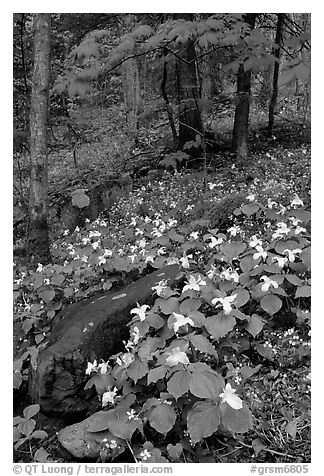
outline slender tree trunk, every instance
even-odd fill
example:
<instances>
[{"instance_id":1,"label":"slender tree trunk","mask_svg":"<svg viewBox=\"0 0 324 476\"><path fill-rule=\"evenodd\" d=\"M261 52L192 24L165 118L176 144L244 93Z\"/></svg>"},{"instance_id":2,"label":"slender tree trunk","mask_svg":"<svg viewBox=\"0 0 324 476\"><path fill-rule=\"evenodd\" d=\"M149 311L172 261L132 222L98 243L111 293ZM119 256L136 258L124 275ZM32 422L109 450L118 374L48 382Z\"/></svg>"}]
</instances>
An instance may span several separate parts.
<instances>
[{"instance_id":1,"label":"slender tree trunk","mask_svg":"<svg viewBox=\"0 0 324 476\"><path fill-rule=\"evenodd\" d=\"M27 246L28 252L35 262L46 263L50 261L48 225L48 189L47 166L47 125L48 103L49 80L50 74L50 26L51 18L50 14L35 14L34 23L34 65L32 83L30 118L30 146L31 170L29 212L29 219L28 242Z\"/></svg>"},{"instance_id":2,"label":"slender tree trunk","mask_svg":"<svg viewBox=\"0 0 324 476\"><path fill-rule=\"evenodd\" d=\"M178 54L177 63L177 78L179 103L179 122L178 149L182 149L186 142L195 141L197 135L202 137L203 131L203 127L199 103L200 98L199 91L199 86L197 78L196 59L195 45L193 39L188 39L181 50ZM175 17L189 21L193 21L193 14L176 14ZM192 155L199 155L201 150L192 148L185 151Z\"/></svg>"},{"instance_id":3,"label":"slender tree trunk","mask_svg":"<svg viewBox=\"0 0 324 476\"><path fill-rule=\"evenodd\" d=\"M167 76L167 61L165 58L163 68L163 76L161 86L161 90L162 96L164 100L169 122L173 140L173 148L176 152L178 142L178 138L174 121L174 119L171 105L170 104L166 90ZM166 51L164 51L164 55L166 55Z\"/></svg>"},{"instance_id":4,"label":"slender tree trunk","mask_svg":"<svg viewBox=\"0 0 324 476\"><path fill-rule=\"evenodd\" d=\"M237 104L235 112L234 126L233 130L232 143L233 151L235 152L237 161L242 162L246 161L248 154L248 126L250 102L251 78L251 70L247 71L244 70L244 65L240 64L237 75ZM253 13L244 15L244 21L250 25L251 31L254 27L257 14Z\"/></svg>"},{"instance_id":5,"label":"slender tree trunk","mask_svg":"<svg viewBox=\"0 0 324 476\"><path fill-rule=\"evenodd\" d=\"M275 110L277 105L278 91L278 83L280 62L281 48L283 37L284 17L284 13L278 13L277 26L276 30L275 43L273 50L273 55L276 59L274 64L273 79L272 93L269 106L268 136L271 137L273 132L274 120Z\"/></svg>"},{"instance_id":6,"label":"slender tree trunk","mask_svg":"<svg viewBox=\"0 0 324 476\"><path fill-rule=\"evenodd\" d=\"M136 142L137 138L138 120L138 115L142 108L142 103L140 87L139 73L138 64L136 58L129 58L123 63L122 68L122 72L124 95L124 101L126 113L126 121L131 138Z\"/></svg>"}]
</instances>

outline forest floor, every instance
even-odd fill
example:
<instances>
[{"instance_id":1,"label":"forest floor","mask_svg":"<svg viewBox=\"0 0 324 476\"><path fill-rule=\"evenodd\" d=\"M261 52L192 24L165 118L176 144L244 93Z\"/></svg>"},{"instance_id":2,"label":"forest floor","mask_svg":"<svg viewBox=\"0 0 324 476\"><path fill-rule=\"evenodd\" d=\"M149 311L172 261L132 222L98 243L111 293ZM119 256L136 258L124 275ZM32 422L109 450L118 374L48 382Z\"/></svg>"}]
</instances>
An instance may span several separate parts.
<instances>
[{"instance_id":1,"label":"forest floor","mask_svg":"<svg viewBox=\"0 0 324 476\"><path fill-rule=\"evenodd\" d=\"M212 217L212 209L225 197L238 193L248 196L252 194L260 200L273 200L285 205L296 193L306 204L310 204L310 151L309 130L286 127L281 124L275 131L275 138L267 139L264 131L257 129L251 131L251 151L249 161L244 168L235 166L232 154L226 151L210 154L207 177L202 171L184 171L180 173L165 173L152 181L145 177L137 177L135 188L131 195L117 203L107 216L103 215L93 224L87 224L85 230L81 230L81 236L100 228L100 220L106 220L108 235L114 246L127 241L128 236L126 231L132 219L140 222L146 215L152 216L157 213L170 219L169 210L183 211L192 208L191 221ZM300 351L310 346L310 333L308 321L299 323L288 318L263 329L261 337L275 351L272 359L234 353L227 367L242 385L245 399L253 414L255 427L249 433L226 440L219 436L217 451L213 451L213 462L272 462L301 463L310 462L310 354ZM47 428L49 438L32 446L34 451L41 446L48 454L47 461L66 461L60 452L55 437L56 426L52 421ZM67 259L68 252L75 244L75 235L73 231L68 235L57 236L52 244L56 250L55 261L59 263ZM56 189L80 173L74 171L70 160L51 169ZM75 294L74 300L98 291L101 277L99 273L81 288L80 293ZM242 380L239 370L252 360L255 366L261 363L260 370ZM15 453L15 461L30 461L29 450L22 446ZM16 306L15 320L22 324L27 316L22 307ZM210 462L210 450L201 449L200 462ZM16 342L26 335L26 328L17 326ZM105 167L103 160L91 181L95 181ZM17 271L16 280L20 278L21 264L16 258ZM45 421L40 418L37 425L43 425ZM232 213L224 207L223 214ZM83 170L83 164L81 160L78 167Z\"/></svg>"}]
</instances>

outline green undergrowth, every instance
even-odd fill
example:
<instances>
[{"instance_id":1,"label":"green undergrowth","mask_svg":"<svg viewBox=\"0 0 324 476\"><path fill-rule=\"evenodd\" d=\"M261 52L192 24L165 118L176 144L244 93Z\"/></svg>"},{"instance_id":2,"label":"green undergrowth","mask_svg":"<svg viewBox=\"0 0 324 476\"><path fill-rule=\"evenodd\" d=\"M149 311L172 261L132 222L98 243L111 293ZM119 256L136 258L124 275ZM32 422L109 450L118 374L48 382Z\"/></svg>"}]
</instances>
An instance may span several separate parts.
<instances>
[{"instance_id":1,"label":"green undergrowth","mask_svg":"<svg viewBox=\"0 0 324 476\"><path fill-rule=\"evenodd\" d=\"M41 262L35 270L16 265L14 286L15 324L21 331L17 344L17 357L14 363L14 388L20 393L26 383L29 365L35 366L39 344L49 335L54 316L67 304L122 285L141 275L170 264L179 263L180 275L174 288L162 280L152 291L155 297L154 305L139 304L131 312L129 325L130 336L123 352L115 356L101 355L85 369L85 386L96 388L104 414L90 430L94 432L105 430L111 435L102 443L100 461L124 460L150 462L192 462L309 461L310 253L310 231L308 149L302 148L286 157L287 163L273 156L262 156L244 173L233 165L216 176L199 174L166 174L160 179L142 181L129 197L120 199L111 211L81 229L67 230L52 245L53 264L43 266ZM43 433L43 446L35 442L24 421L16 424L16 447L23 448L22 439L33 440L35 449L46 448L46 438ZM299 180L294 179L294 169L303 159L306 167L299 167Z\"/></svg>"}]
</instances>

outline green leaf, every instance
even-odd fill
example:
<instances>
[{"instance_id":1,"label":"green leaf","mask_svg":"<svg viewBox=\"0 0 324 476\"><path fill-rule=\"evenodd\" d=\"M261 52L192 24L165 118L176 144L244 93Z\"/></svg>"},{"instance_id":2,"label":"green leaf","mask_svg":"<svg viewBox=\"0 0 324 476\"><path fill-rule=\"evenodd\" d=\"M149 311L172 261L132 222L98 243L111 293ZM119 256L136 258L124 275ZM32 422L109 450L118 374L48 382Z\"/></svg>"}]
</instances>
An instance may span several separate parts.
<instances>
[{"instance_id":1,"label":"green leaf","mask_svg":"<svg viewBox=\"0 0 324 476\"><path fill-rule=\"evenodd\" d=\"M272 348L268 347L266 347L262 344L258 342L254 344L257 351L260 355L266 359L271 360L274 358L274 354Z\"/></svg>"},{"instance_id":2,"label":"green leaf","mask_svg":"<svg viewBox=\"0 0 324 476\"><path fill-rule=\"evenodd\" d=\"M31 418L37 414L39 412L40 408L39 404L34 404L36 405L31 405L25 408L23 412L24 418L27 420Z\"/></svg>"},{"instance_id":3,"label":"green leaf","mask_svg":"<svg viewBox=\"0 0 324 476\"><path fill-rule=\"evenodd\" d=\"M255 438L252 442L252 446L254 450L256 456L258 456L258 455L262 450L267 448L267 447L259 438Z\"/></svg>"},{"instance_id":4,"label":"green leaf","mask_svg":"<svg viewBox=\"0 0 324 476\"><path fill-rule=\"evenodd\" d=\"M297 430L297 425L298 419L295 419L289 422L288 423L285 428L286 432L294 439L296 438Z\"/></svg>"},{"instance_id":5,"label":"green leaf","mask_svg":"<svg viewBox=\"0 0 324 476\"><path fill-rule=\"evenodd\" d=\"M77 207L79 208L83 208L87 207L90 203L90 198L85 194L83 189L81 189L73 192L72 197L72 204Z\"/></svg>"},{"instance_id":6,"label":"green leaf","mask_svg":"<svg viewBox=\"0 0 324 476\"><path fill-rule=\"evenodd\" d=\"M13 427L13 443L18 442L16 441L20 440L21 436L21 432L19 431L17 427Z\"/></svg>"},{"instance_id":7,"label":"green leaf","mask_svg":"<svg viewBox=\"0 0 324 476\"><path fill-rule=\"evenodd\" d=\"M42 446L41 448L37 449L33 457L34 461L44 463L50 455Z\"/></svg>"},{"instance_id":8,"label":"green leaf","mask_svg":"<svg viewBox=\"0 0 324 476\"><path fill-rule=\"evenodd\" d=\"M55 292L53 289L49 288L44 290L40 292L39 293L39 297L48 304L53 300L55 296Z\"/></svg>"},{"instance_id":9,"label":"green leaf","mask_svg":"<svg viewBox=\"0 0 324 476\"><path fill-rule=\"evenodd\" d=\"M176 421L177 416L174 410L170 405L162 403L154 408L151 412L149 416L149 421L151 426L157 431L165 435L172 429Z\"/></svg>"},{"instance_id":10,"label":"green leaf","mask_svg":"<svg viewBox=\"0 0 324 476\"><path fill-rule=\"evenodd\" d=\"M303 263L309 271L310 269L311 271L311 248L310 246L304 249L303 250L300 256Z\"/></svg>"},{"instance_id":11,"label":"green leaf","mask_svg":"<svg viewBox=\"0 0 324 476\"><path fill-rule=\"evenodd\" d=\"M191 377L191 374L185 370L181 370L177 372L173 374L173 375L168 382L167 387L168 392L176 399L177 399L188 391Z\"/></svg>"},{"instance_id":12,"label":"green leaf","mask_svg":"<svg viewBox=\"0 0 324 476\"><path fill-rule=\"evenodd\" d=\"M247 303L250 299L250 295L248 291L247 290L242 288L243 289L235 289L235 294L237 294L234 303L236 307L240 307Z\"/></svg>"},{"instance_id":13,"label":"green leaf","mask_svg":"<svg viewBox=\"0 0 324 476\"><path fill-rule=\"evenodd\" d=\"M55 287L56 286L60 287L63 283L65 279L65 276L61 274L55 274L51 279L51 285L52 283Z\"/></svg>"},{"instance_id":14,"label":"green leaf","mask_svg":"<svg viewBox=\"0 0 324 476\"><path fill-rule=\"evenodd\" d=\"M295 298L302 297L311 297L311 286L304 285L306 286L299 287L296 292L295 297Z\"/></svg>"},{"instance_id":15,"label":"green leaf","mask_svg":"<svg viewBox=\"0 0 324 476\"><path fill-rule=\"evenodd\" d=\"M243 257L240 261L240 266L242 270L244 273L248 273L255 265L255 260L254 260L252 255L250 255Z\"/></svg>"},{"instance_id":16,"label":"green leaf","mask_svg":"<svg viewBox=\"0 0 324 476\"><path fill-rule=\"evenodd\" d=\"M166 374L167 370L165 366L160 366L153 369L152 369L148 372L148 376L147 380L148 386L150 383L154 383L156 382L160 379L164 378L165 374Z\"/></svg>"},{"instance_id":17,"label":"green leaf","mask_svg":"<svg viewBox=\"0 0 324 476\"><path fill-rule=\"evenodd\" d=\"M227 430L233 433L244 433L253 428L252 421L252 415L249 409L245 403L243 403L243 407L239 410L235 410L226 403L222 403L220 406L221 419L222 423Z\"/></svg>"},{"instance_id":18,"label":"green leaf","mask_svg":"<svg viewBox=\"0 0 324 476\"><path fill-rule=\"evenodd\" d=\"M20 372L21 371L17 371L13 373L13 388L15 389L19 389L23 379L22 380L22 376Z\"/></svg>"},{"instance_id":19,"label":"green leaf","mask_svg":"<svg viewBox=\"0 0 324 476\"><path fill-rule=\"evenodd\" d=\"M250 319L248 323L245 325L245 329L254 337L255 337L260 333L263 328L264 324L261 317L256 314L253 314Z\"/></svg>"},{"instance_id":20,"label":"green leaf","mask_svg":"<svg viewBox=\"0 0 324 476\"><path fill-rule=\"evenodd\" d=\"M218 374L210 372L195 370L192 375L190 380L189 387L192 394L200 398L216 399L222 391L225 385L222 377Z\"/></svg>"},{"instance_id":21,"label":"green leaf","mask_svg":"<svg viewBox=\"0 0 324 476\"><path fill-rule=\"evenodd\" d=\"M198 443L204 438L210 436L217 431L220 423L220 419L219 406L211 401L204 401L200 402L196 402L193 407L189 410L187 418L187 426L190 437L193 443Z\"/></svg>"},{"instance_id":22,"label":"green leaf","mask_svg":"<svg viewBox=\"0 0 324 476\"><path fill-rule=\"evenodd\" d=\"M301 286L303 283L303 281L297 276L293 274L287 274L283 277L285 277L287 281L288 281L292 284L297 286Z\"/></svg>"},{"instance_id":23,"label":"green leaf","mask_svg":"<svg viewBox=\"0 0 324 476\"><path fill-rule=\"evenodd\" d=\"M256 204L246 204L241 207L242 212L246 215L250 217L250 216L254 214L258 211L260 207Z\"/></svg>"},{"instance_id":24,"label":"green leaf","mask_svg":"<svg viewBox=\"0 0 324 476\"><path fill-rule=\"evenodd\" d=\"M74 293L74 289L70 287L66 288L64 290L64 296L65 298L69 298L69 297L73 296Z\"/></svg>"},{"instance_id":25,"label":"green leaf","mask_svg":"<svg viewBox=\"0 0 324 476\"><path fill-rule=\"evenodd\" d=\"M21 433L27 437L32 433L36 425L36 424L35 420L31 419L25 420L27 421L22 422L18 425L18 429Z\"/></svg>"},{"instance_id":26,"label":"green leaf","mask_svg":"<svg viewBox=\"0 0 324 476\"><path fill-rule=\"evenodd\" d=\"M234 327L236 324L236 318L230 315L226 316L221 316L223 315L217 316L216 315L207 318L205 323L205 327L212 337L218 340L223 337L227 335Z\"/></svg>"},{"instance_id":27,"label":"green leaf","mask_svg":"<svg viewBox=\"0 0 324 476\"><path fill-rule=\"evenodd\" d=\"M261 364L260 364L255 367L254 368L249 366L245 365L240 369L240 372L243 378L243 381L245 381L251 377L253 375L259 371L262 366Z\"/></svg>"},{"instance_id":28,"label":"green leaf","mask_svg":"<svg viewBox=\"0 0 324 476\"><path fill-rule=\"evenodd\" d=\"M128 375L135 383L147 374L149 370L148 364L146 362L142 362L139 358L136 357L135 359L130 365L127 369L127 373Z\"/></svg>"},{"instance_id":29,"label":"green leaf","mask_svg":"<svg viewBox=\"0 0 324 476\"><path fill-rule=\"evenodd\" d=\"M227 243L227 244L223 245L222 244L220 248L226 257L228 257L231 261L234 257L235 258L241 254L246 248L246 244L245 243L236 241L236 242Z\"/></svg>"},{"instance_id":30,"label":"green leaf","mask_svg":"<svg viewBox=\"0 0 324 476\"><path fill-rule=\"evenodd\" d=\"M194 299L188 298L190 299L185 299L181 304L179 310L181 314L187 315L191 313L191 312L198 311L199 308L201 307L202 303L199 299Z\"/></svg>"},{"instance_id":31,"label":"green leaf","mask_svg":"<svg viewBox=\"0 0 324 476\"><path fill-rule=\"evenodd\" d=\"M298 242L293 240L289 240L285 241L281 240L275 245L275 251L279 254L285 255L284 252L285 249L288 249L292 251L292 250L297 249L300 247Z\"/></svg>"},{"instance_id":32,"label":"green leaf","mask_svg":"<svg viewBox=\"0 0 324 476\"><path fill-rule=\"evenodd\" d=\"M37 430L33 432L30 436L31 438L44 439L48 437L48 435L46 431L41 430Z\"/></svg>"},{"instance_id":33,"label":"green leaf","mask_svg":"<svg viewBox=\"0 0 324 476\"><path fill-rule=\"evenodd\" d=\"M159 301L159 305L161 310L164 314L169 315L177 311L179 303L177 298L175 297L171 297L168 299Z\"/></svg>"},{"instance_id":34,"label":"green leaf","mask_svg":"<svg viewBox=\"0 0 324 476\"><path fill-rule=\"evenodd\" d=\"M271 295L267 295L262 298L260 304L262 308L263 309L269 314L272 316L280 310L282 306L282 302L281 299L274 295L269 294Z\"/></svg>"},{"instance_id":35,"label":"green leaf","mask_svg":"<svg viewBox=\"0 0 324 476\"><path fill-rule=\"evenodd\" d=\"M207 338L201 335L192 334L188 337L190 341L196 349L203 353L205 353L217 357L217 353L213 345L209 342Z\"/></svg>"},{"instance_id":36,"label":"green leaf","mask_svg":"<svg viewBox=\"0 0 324 476\"><path fill-rule=\"evenodd\" d=\"M170 458L174 461L179 459L183 451L183 447L181 443L177 443L176 445L168 444L167 447L167 451Z\"/></svg>"}]
</instances>

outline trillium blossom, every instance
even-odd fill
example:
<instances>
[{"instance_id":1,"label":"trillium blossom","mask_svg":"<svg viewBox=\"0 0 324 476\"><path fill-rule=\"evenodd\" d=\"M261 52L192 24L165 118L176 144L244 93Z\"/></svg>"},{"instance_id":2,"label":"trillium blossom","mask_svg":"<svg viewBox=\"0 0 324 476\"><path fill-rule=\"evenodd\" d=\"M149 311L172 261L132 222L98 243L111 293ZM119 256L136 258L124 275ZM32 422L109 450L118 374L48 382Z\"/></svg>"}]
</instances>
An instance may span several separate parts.
<instances>
[{"instance_id":1,"label":"trillium blossom","mask_svg":"<svg viewBox=\"0 0 324 476\"><path fill-rule=\"evenodd\" d=\"M253 255L253 259L256 260L262 257L264 259L266 259L267 255L267 253L262 247L257 245L255 248L258 251L254 254Z\"/></svg>"},{"instance_id":2,"label":"trillium blossom","mask_svg":"<svg viewBox=\"0 0 324 476\"><path fill-rule=\"evenodd\" d=\"M236 236L239 231L240 233L240 227L236 225L234 225L234 226L228 229L227 231L231 233L229 234L234 237Z\"/></svg>"},{"instance_id":3,"label":"trillium blossom","mask_svg":"<svg viewBox=\"0 0 324 476\"><path fill-rule=\"evenodd\" d=\"M232 304L237 296L237 293L231 296L228 296L224 298L215 298L211 301L213 305L217 306L219 302L223 307L223 308L225 315L227 315L232 311L231 302Z\"/></svg>"},{"instance_id":4,"label":"trillium blossom","mask_svg":"<svg viewBox=\"0 0 324 476\"><path fill-rule=\"evenodd\" d=\"M301 224L301 220L295 217L289 217L289 220L292 222L293 226L297 226L300 222Z\"/></svg>"},{"instance_id":5,"label":"trillium blossom","mask_svg":"<svg viewBox=\"0 0 324 476\"><path fill-rule=\"evenodd\" d=\"M188 269L190 268L189 258L192 259L192 254L191 254L187 256L184 254L182 258L179 259L179 260L181 263L183 267L183 268Z\"/></svg>"},{"instance_id":6,"label":"trillium blossom","mask_svg":"<svg viewBox=\"0 0 324 476\"><path fill-rule=\"evenodd\" d=\"M100 242L98 241L96 241L92 243L92 247L94 250L98 249L98 248L100 244Z\"/></svg>"},{"instance_id":7,"label":"trillium blossom","mask_svg":"<svg viewBox=\"0 0 324 476\"><path fill-rule=\"evenodd\" d=\"M156 253L158 254L156 255L160 255L158 256L166 254L166 248L164 247L162 247L158 249Z\"/></svg>"},{"instance_id":8,"label":"trillium blossom","mask_svg":"<svg viewBox=\"0 0 324 476\"><path fill-rule=\"evenodd\" d=\"M88 244L89 242L90 244L90 238L84 237L81 241L84 246Z\"/></svg>"},{"instance_id":9,"label":"trillium blossom","mask_svg":"<svg viewBox=\"0 0 324 476\"><path fill-rule=\"evenodd\" d=\"M302 200L301 200L297 194L295 194L293 199L290 205L294 207L301 206L305 205L304 204Z\"/></svg>"},{"instance_id":10,"label":"trillium blossom","mask_svg":"<svg viewBox=\"0 0 324 476\"><path fill-rule=\"evenodd\" d=\"M274 205L277 205L277 202L273 201L269 198L268 197L267 204L269 209L272 209Z\"/></svg>"},{"instance_id":11,"label":"trillium blossom","mask_svg":"<svg viewBox=\"0 0 324 476\"><path fill-rule=\"evenodd\" d=\"M158 230L157 228L154 228L151 233L151 235L157 237L161 237L162 235L163 234L159 231Z\"/></svg>"},{"instance_id":12,"label":"trillium blossom","mask_svg":"<svg viewBox=\"0 0 324 476\"><path fill-rule=\"evenodd\" d=\"M171 217L168 221L167 225L171 228L174 226L176 226L178 222L176 219L171 219Z\"/></svg>"},{"instance_id":13,"label":"trillium blossom","mask_svg":"<svg viewBox=\"0 0 324 476\"><path fill-rule=\"evenodd\" d=\"M223 243L223 239L221 238L216 239L215 237L211 237L210 240L211 240L209 244L208 245L211 249L218 245L222 244Z\"/></svg>"},{"instance_id":14,"label":"trillium blossom","mask_svg":"<svg viewBox=\"0 0 324 476\"><path fill-rule=\"evenodd\" d=\"M294 262L295 260L296 255L302 252L302 250L300 249L288 250L290 249L285 249L283 252L283 253L288 255L288 258L290 262Z\"/></svg>"},{"instance_id":15,"label":"trillium blossom","mask_svg":"<svg viewBox=\"0 0 324 476\"><path fill-rule=\"evenodd\" d=\"M86 263L88 260L88 256L87 255L83 255L81 258L81 261Z\"/></svg>"},{"instance_id":16,"label":"trillium blossom","mask_svg":"<svg viewBox=\"0 0 324 476\"><path fill-rule=\"evenodd\" d=\"M221 272L220 277L225 279L228 281L232 280L235 282L239 282L239 276L237 272L232 270L231 266L230 268L227 269Z\"/></svg>"},{"instance_id":17,"label":"trillium blossom","mask_svg":"<svg viewBox=\"0 0 324 476\"><path fill-rule=\"evenodd\" d=\"M256 235L253 235L250 242L249 241L249 246L255 248L257 246L262 246L262 241L259 239L258 239Z\"/></svg>"},{"instance_id":18,"label":"trillium blossom","mask_svg":"<svg viewBox=\"0 0 324 476\"><path fill-rule=\"evenodd\" d=\"M110 391L105 392L102 396L102 405L103 407L107 405L109 403L113 404L115 399L115 397L117 393L117 389L115 386L114 389Z\"/></svg>"},{"instance_id":19,"label":"trillium blossom","mask_svg":"<svg viewBox=\"0 0 324 476\"><path fill-rule=\"evenodd\" d=\"M177 348L174 348L169 352L166 353L169 355L166 359L166 364L171 367L175 366L179 363L185 364L185 365L190 363L186 353L180 350L180 347L175 347Z\"/></svg>"},{"instance_id":20,"label":"trillium blossom","mask_svg":"<svg viewBox=\"0 0 324 476\"><path fill-rule=\"evenodd\" d=\"M102 265L106 264L106 258L102 255L98 257L98 264L99 266Z\"/></svg>"},{"instance_id":21,"label":"trillium blossom","mask_svg":"<svg viewBox=\"0 0 324 476\"><path fill-rule=\"evenodd\" d=\"M246 199L250 201L251 202L255 201L256 198L254 194L251 194L247 196Z\"/></svg>"},{"instance_id":22,"label":"trillium blossom","mask_svg":"<svg viewBox=\"0 0 324 476\"><path fill-rule=\"evenodd\" d=\"M272 285L275 289L277 289L279 285L278 284L276 281L272 280L265 275L260 278L264 281L264 282L261 287L261 288L263 292L267 292Z\"/></svg>"},{"instance_id":23,"label":"trillium blossom","mask_svg":"<svg viewBox=\"0 0 324 476\"><path fill-rule=\"evenodd\" d=\"M156 294L160 297L163 292L163 290L167 288L167 280L162 280L157 284L158 285L151 288L151 289L156 291Z\"/></svg>"},{"instance_id":24,"label":"trillium blossom","mask_svg":"<svg viewBox=\"0 0 324 476\"><path fill-rule=\"evenodd\" d=\"M209 182L208 185L210 190L213 190L217 185L213 183Z\"/></svg>"},{"instance_id":25,"label":"trillium blossom","mask_svg":"<svg viewBox=\"0 0 324 476\"><path fill-rule=\"evenodd\" d=\"M107 374L108 368L108 362L104 362L104 360L102 363L98 364L98 368L100 371L100 372L102 375Z\"/></svg>"},{"instance_id":26,"label":"trillium blossom","mask_svg":"<svg viewBox=\"0 0 324 476\"><path fill-rule=\"evenodd\" d=\"M150 262L152 262L153 264L155 257L152 255L148 254L145 259L145 263Z\"/></svg>"},{"instance_id":27,"label":"trillium blossom","mask_svg":"<svg viewBox=\"0 0 324 476\"><path fill-rule=\"evenodd\" d=\"M126 368L133 362L135 358L133 354L129 352L123 354L119 357L116 360L117 364L121 366L125 366L123 367Z\"/></svg>"},{"instance_id":28,"label":"trillium blossom","mask_svg":"<svg viewBox=\"0 0 324 476\"><path fill-rule=\"evenodd\" d=\"M307 230L303 227L301 227L298 225L295 230L295 235L297 235L301 233L305 233L306 231Z\"/></svg>"},{"instance_id":29,"label":"trillium blossom","mask_svg":"<svg viewBox=\"0 0 324 476\"><path fill-rule=\"evenodd\" d=\"M93 372L97 371L97 360L94 360L93 364L90 362L88 362L86 372L85 370L86 375L90 375Z\"/></svg>"},{"instance_id":30,"label":"trillium blossom","mask_svg":"<svg viewBox=\"0 0 324 476\"><path fill-rule=\"evenodd\" d=\"M280 238L283 236L281 235L286 235L290 232L290 228L288 227L286 223L282 222L278 222L277 225L278 228L272 236L273 240L275 238Z\"/></svg>"},{"instance_id":31,"label":"trillium blossom","mask_svg":"<svg viewBox=\"0 0 324 476\"><path fill-rule=\"evenodd\" d=\"M147 244L145 238L142 239L138 241L138 245L140 248L144 248L146 245Z\"/></svg>"},{"instance_id":32,"label":"trillium blossom","mask_svg":"<svg viewBox=\"0 0 324 476\"><path fill-rule=\"evenodd\" d=\"M222 393L219 395L221 399L222 403L226 403L232 408L235 410L239 410L239 409L243 408L243 403L241 399L236 395L235 396L236 390L231 387L230 383L227 383Z\"/></svg>"},{"instance_id":33,"label":"trillium blossom","mask_svg":"<svg viewBox=\"0 0 324 476\"><path fill-rule=\"evenodd\" d=\"M108 249L104 249L104 253L103 255L105 258L110 257L114 254L113 253L112 250Z\"/></svg>"},{"instance_id":34,"label":"trillium blossom","mask_svg":"<svg viewBox=\"0 0 324 476\"><path fill-rule=\"evenodd\" d=\"M185 286L183 288L183 292L184 292L191 289L193 290L200 291L200 286L202 286L206 285L206 283L204 280L203 281L199 275L197 279L193 276L191 276L190 275L189 280Z\"/></svg>"},{"instance_id":35,"label":"trillium blossom","mask_svg":"<svg viewBox=\"0 0 324 476\"><path fill-rule=\"evenodd\" d=\"M138 316L142 322L144 321L146 317L146 312L148 308L149 310L149 306L145 304L141 306L137 303L137 308L132 309L130 312L132 314L138 315Z\"/></svg>"},{"instance_id":36,"label":"trillium blossom","mask_svg":"<svg viewBox=\"0 0 324 476\"><path fill-rule=\"evenodd\" d=\"M133 342L136 346L139 341L140 337L138 326L137 328L135 325L133 332L132 331L131 335L133 338Z\"/></svg>"},{"instance_id":37,"label":"trillium blossom","mask_svg":"<svg viewBox=\"0 0 324 476\"><path fill-rule=\"evenodd\" d=\"M136 224L136 220L133 216L131 220L130 226L136 226L137 222Z\"/></svg>"},{"instance_id":38,"label":"trillium blossom","mask_svg":"<svg viewBox=\"0 0 324 476\"><path fill-rule=\"evenodd\" d=\"M280 205L280 209L276 214L280 215L284 215L284 214L286 211L286 207L281 204Z\"/></svg>"},{"instance_id":39,"label":"trillium blossom","mask_svg":"<svg viewBox=\"0 0 324 476\"><path fill-rule=\"evenodd\" d=\"M176 320L177 321L173 323L174 332L178 332L179 328L188 324L194 326L194 322L188 317L186 317L180 314L173 312L173 316Z\"/></svg>"},{"instance_id":40,"label":"trillium blossom","mask_svg":"<svg viewBox=\"0 0 324 476\"><path fill-rule=\"evenodd\" d=\"M38 268L37 266L36 272L42 272L43 270L43 265L40 263L38 263Z\"/></svg>"},{"instance_id":41,"label":"trillium blossom","mask_svg":"<svg viewBox=\"0 0 324 476\"><path fill-rule=\"evenodd\" d=\"M49 285L50 283L50 279L49 278L45 278L44 281L44 285Z\"/></svg>"},{"instance_id":42,"label":"trillium blossom","mask_svg":"<svg viewBox=\"0 0 324 476\"><path fill-rule=\"evenodd\" d=\"M67 236L69 233L69 229L66 229L65 231L64 229L63 236Z\"/></svg>"},{"instance_id":43,"label":"trillium blossom","mask_svg":"<svg viewBox=\"0 0 324 476\"><path fill-rule=\"evenodd\" d=\"M189 238L192 238L193 240L197 240L199 236L199 232L197 231L192 232L189 236L191 237Z\"/></svg>"},{"instance_id":44,"label":"trillium blossom","mask_svg":"<svg viewBox=\"0 0 324 476\"><path fill-rule=\"evenodd\" d=\"M289 258L278 256L274 256L272 259L273 262L277 261L279 267L282 268L283 268L286 263L287 263L288 259Z\"/></svg>"}]
</instances>

